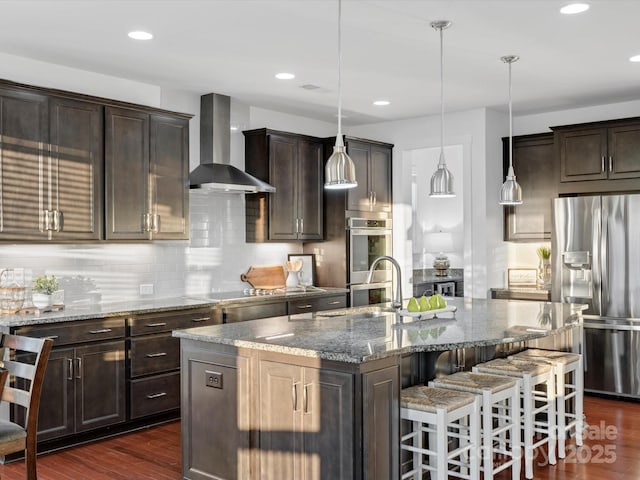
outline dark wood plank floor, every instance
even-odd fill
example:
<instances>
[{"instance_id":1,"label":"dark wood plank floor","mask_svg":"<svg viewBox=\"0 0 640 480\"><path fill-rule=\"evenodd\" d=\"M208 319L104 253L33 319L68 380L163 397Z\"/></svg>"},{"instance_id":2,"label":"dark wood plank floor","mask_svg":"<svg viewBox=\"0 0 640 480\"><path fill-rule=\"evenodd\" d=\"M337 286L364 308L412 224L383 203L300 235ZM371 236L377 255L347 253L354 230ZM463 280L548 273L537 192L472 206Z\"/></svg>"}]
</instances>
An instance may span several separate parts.
<instances>
[{"instance_id":1,"label":"dark wood plank floor","mask_svg":"<svg viewBox=\"0 0 640 480\"><path fill-rule=\"evenodd\" d=\"M180 425L178 421L125 435L44 455L38 457L39 480L176 480L181 478L180 455ZM640 480L640 403L591 397L585 397L585 410L589 427L583 447L576 448L572 440L569 445L567 459L557 461L555 466L547 465L544 452L538 452L534 473L536 480L599 480L603 479ZM0 466L0 479L5 480L24 480L24 463L20 461ZM510 480L511 476L508 470L496 478L496 480Z\"/></svg>"}]
</instances>

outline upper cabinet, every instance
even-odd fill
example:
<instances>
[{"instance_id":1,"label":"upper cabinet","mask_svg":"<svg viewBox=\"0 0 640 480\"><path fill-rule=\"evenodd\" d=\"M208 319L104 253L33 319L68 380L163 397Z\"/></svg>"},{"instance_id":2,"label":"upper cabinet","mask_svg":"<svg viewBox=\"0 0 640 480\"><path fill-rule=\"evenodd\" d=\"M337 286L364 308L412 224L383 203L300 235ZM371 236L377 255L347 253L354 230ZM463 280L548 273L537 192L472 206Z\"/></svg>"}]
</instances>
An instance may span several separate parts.
<instances>
[{"instance_id":1,"label":"upper cabinet","mask_svg":"<svg viewBox=\"0 0 640 480\"><path fill-rule=\"evenodd\" d=\"M391 181L391 171L392 145L377 142L345 137L345 145L348 153L354 163L358 186L347 191L347 210L378 212L391 212L392 208ZM328 157L331 153L332 149L326 153Z\"/></svg>"},{"instance_id":2,"label":"upper cabinet","mask_svg":"<svg viewBox=\"0 0 640 480\"><path fill-rule=\"evenodd\" d=\"M106 236L107 240L188 239L188 120L125 108L107 107L105 112L106 218Z\"/></svg>"},{"instance_id":3,"label":"upper cabinet","mask_svg":"<svg viewBox=\"0 0 640 480\"><path fill-rule=\"evenodd\" d=\"M248 242L307 240L323 240L323 145L320 139L313 137L264 129L245 131L245 168L247 172L273 185L277 190L272 193L259 193L246 196L246 238Z\"/></svg>"},{"instance_id":4,"label":"upper cabinet","mask_svg":"<svg viewBox=\"0 0 640 480\"><path fill-rule=\"evenodd\" d=\"M557 168L554 145L554 138L552 133L519 136L513 138L513 161L517 180L523 191L523 201L522 205L504 207L504 227L503 232L505 241L534 241L549 240L551 236L552 199L558 195ZM509 138L503 138L503 179L507 172L509 163Z\"/></svg>"},{"instance_id":5,"label":"upper cabinet","mask_svg":"<svg viewBox=\"0 0 640 480\"><path fill-rule=\"evenodd\" d=\"M1 188L0 211L0 240L99 240L102 232L102 180L103 164L102 131L102 106L93 103L46 95L21 89L1 88L0 93L1 110L0 129L2 141L0 152Z\"/></svg>"},{"instance_id":6,"label":"upper cabinet","mask_svg":"<svg viewBox=\"0 0 640 480\"><path fill-rule=\"evenodd\" d=\"M557 145L560 168L560 193L583 193L634 190L640 189L640 119L635 118L578 125L573 125L553 128Z\"/></svg>"}]
</instances>

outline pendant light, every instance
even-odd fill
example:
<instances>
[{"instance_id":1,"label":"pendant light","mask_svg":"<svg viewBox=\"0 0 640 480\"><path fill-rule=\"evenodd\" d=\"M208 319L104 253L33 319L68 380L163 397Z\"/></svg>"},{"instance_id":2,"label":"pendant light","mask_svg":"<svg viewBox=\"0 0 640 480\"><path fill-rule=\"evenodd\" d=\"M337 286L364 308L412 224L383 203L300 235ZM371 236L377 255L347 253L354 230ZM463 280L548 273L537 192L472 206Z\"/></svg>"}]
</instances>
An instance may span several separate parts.
<instances>
[{"instance_id":1,"label":"pendant light","mask_svg":"<svg viewBox=\"0 0 640 480\"><path fill-rule=\"evenodd\" d=\"M520 185L517 182L513 167L513 162L512 117L512 90L511 65L520 58L514 55L500 57L502 61L508 64L509 74L509 169L505 181L500 190L500 205L518 205L522 204L522 193Z\"/></svg>"},{"instance_id":2,"label":"pendant light","mask_svg":"<svg viewBox=\"0 0 640 480\"><path fill-rule=\"evenodd\" d=\"M455 197L453 185L454 178L452 174L449 170L446 165L444 153L444 79L443 81L444 73L443 38L443 30L451 26L451 22L446 20L433 21L430 25L440 33L440 76L441 124L441 147L439 161L437 168L431 178L430 185L430 197Z\"/></svg>"},{"instance_id":3,"label":"pendant light","mask_svg":"<svg viewBox=\"0 0 640 480\"><path fill-rule=\"evenodd\" d=\"M348 155L345 148L341 129L342 111L341 62L342 64L341 37L341 0L338 0L338 132L332 154L325 165L325 189L344 189L353 188L357 186L355 171L355 167L352 160Z\"/></svg>"}]
</instances>

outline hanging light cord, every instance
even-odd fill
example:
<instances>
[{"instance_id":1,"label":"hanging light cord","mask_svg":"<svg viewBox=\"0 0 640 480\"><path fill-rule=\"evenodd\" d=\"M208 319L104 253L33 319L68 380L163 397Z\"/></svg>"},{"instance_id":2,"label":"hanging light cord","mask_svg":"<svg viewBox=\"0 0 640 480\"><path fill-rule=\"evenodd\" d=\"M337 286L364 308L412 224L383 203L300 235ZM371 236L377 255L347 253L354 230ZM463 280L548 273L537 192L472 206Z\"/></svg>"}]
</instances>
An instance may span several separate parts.
<instances>
[{"instance_id":1,"label":"hanging light cord","mask_svg":"<svg viewBox=\"0 0 640 480\"><path fill-rule=\"evenodd\" d=\"M444 102L444 67L443 44L443 28L441 27L439 28L440 38L440 92L441 114L441 152L439 161L439 165L444 164Z\"/></svg>"},{"instance_id":2,"label":"hanging light cord","mask_svg":"<svg viewBox=\"0 0 640 480\"><path fill-rule=\"evenodd\" d=\"M342 53L341 44L341 0L339 0L338 3L338 129L339 145L343 144L341 128L342 108L342 99L341 76Z\"/></svg>"},{"instance_id":3,"label":"hanging light cord","mask_svg":"<svg viewBox=\"0 0 640 480\"><path fill-rule=\"evenodd\" d=\"M512 127L513 125L512 116L512 65L513 61L509 61L508 65L509 95L509 164L510 168L508 174L508 175L513 176L513 142Z\"/></svg>"}]
</instances>

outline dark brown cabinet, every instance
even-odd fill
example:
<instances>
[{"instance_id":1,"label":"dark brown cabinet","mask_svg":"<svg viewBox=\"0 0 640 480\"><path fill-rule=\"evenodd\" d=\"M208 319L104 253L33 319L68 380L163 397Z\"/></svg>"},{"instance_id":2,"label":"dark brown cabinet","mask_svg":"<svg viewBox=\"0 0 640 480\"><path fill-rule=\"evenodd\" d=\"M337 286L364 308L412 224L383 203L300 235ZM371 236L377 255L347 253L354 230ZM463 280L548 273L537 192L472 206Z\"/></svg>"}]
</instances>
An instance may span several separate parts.
<instances>
[{"instance_id":1,"label":"dark brown cabinet","mask_svg":"<svg viewBox=\"0 0 640 480\"><path fill-rule=\"evenodd\" d=\"M513 138L513 161L517 180L523 191L523 201L521 205L504 207L504 221L503 232L505 241L532 241L549 240L551 236L552 199L558 196L557 167L554 144L554 137L552 133L517 136ZM503 138L503 179L506 175L509 163L509 138Z\"/></svg>"},{"instance_id":2,"label":"dark brown cabinet","mask_svg":"<svg viewBox=\"0 0 640 480\"><path fill-rule=\"evenodd\" d=\"M320 139L296 134L260 129L245 132L245 167L247 172L271 184L276 188L276 192L251 195L246 197L247 242L295 240L321 240L323 236L323 145Z\"/></svg>"},{"instance_id":3,"label":"dark brown cabinet","mask_svg":"<svg viewBox=\"0 0 640 480\"><path fill-rule=\"evenodd\" d=\"M288 311L289 315L300 313L323 311L327 310L338 309L347 307L347 295L345 294L331 296L306 299L301 299L288 302Z\"/></svg>"},{"instance_id":4,"label":"dark brown cabinet","mask_svg":"<svg viewBox=\"0 0 640 480\"><path fill-rule=\"evenodd\" d=\"M17 334L38 337L54 337L54 345L45 375L38 418L38 441L49 440L121 423L126 419L124 318L103 320L71 322L64 325L23 327L17 330Z\"/></svg>"},{"instance_id":5,"label":"dark brown cabinet","mask_svg":"<svg viewBox=\"0 0 640 480\"><path fill-rule=\"evenodd\" d=\"M353 161L356 171L356 178L358 186L347 191L347 210L382 212L391 212L392 206L391 165L392 149L391 145L345 137L347 152Z\"/></svg>"},{"instance_id":6,"label":"dark brown cabinet","mask_svg":"<svg viewBox=\"0 0 640 480\"><path fill-rule=\"evenodd\" d=\"M44 211L49 192L48 163L48 98L44 95L31 92L1 88L0 93L0 179L0 240L28 240L47 239L48 233L45 224Z\"/></svg>"},{"instance_id":7,"label":"dark brown cabinet","mask_svg":"<svg viewBox=\"0 0 640 480\"><path fill-rule=\"evenodd\" d=\"M106 225L106 236L107 240L188 239L188 120L166 116L152 115L142 111L106 106L105 117Z\"/></svg>"},{"instance_id":8,"label":"dark brown cabinet","mask_svg":"<svg viewBox=\"0 0 640 480\"><path fill-rule=\"evenodd\" d=\"M354 479L353 464L353 411L354 407L353 378L351 374L318 369L264 360L260 362L260 387L261 397L259 417L260 425L260 478L299 479Z\"/></svg>"},{"instance_id":9,"label":"dark brown cabinet","mask_svg":"<svg viewBox=\"0 0 640 480\"><path fill-rule=\"evenodd\" d=\"M560 175L561 193L581 193L603 191L636 190L640 188L640 119L634 118L593 123L589 124L553 127L557 146L560 166ZM581 182L576 186L571 182Z\"/></svg>"}]
</instances>

